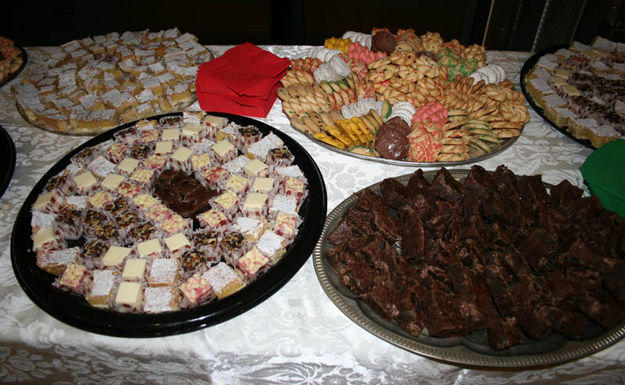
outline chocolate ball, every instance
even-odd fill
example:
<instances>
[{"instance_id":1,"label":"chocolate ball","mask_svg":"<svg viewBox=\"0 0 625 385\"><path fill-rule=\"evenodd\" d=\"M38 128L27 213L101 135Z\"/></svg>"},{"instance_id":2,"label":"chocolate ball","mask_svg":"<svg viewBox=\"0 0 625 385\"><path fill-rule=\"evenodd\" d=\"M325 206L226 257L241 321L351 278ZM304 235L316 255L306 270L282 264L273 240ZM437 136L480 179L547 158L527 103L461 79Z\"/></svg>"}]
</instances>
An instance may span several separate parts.
<instances>
[{"instance_id":1,"label":"chocolate ball","mask_svg":"<svg viewBox=\"0 0 625 385\"><path fill-rule=\"evenodd\" d=\"M378 32L372 37L372 41L371 48L373 52L381 52L379 51L385 52L388 54L392 53L395 49L396 42L395 41L395 37L389 32L383 30Z\"/></svg>"},{"instance_id":2,"label":"chocolate ball","mask_svg":"<svg viewBox=\"0 0 625 385\"><path fill-rule=\"evenodd\" d=\"M396 116L386 121L380 128L380 130L390 129L394 129L397 130L405 135L406 135L411 131L410 127L407 122L406 122L401 118L398 116Z\"/></svg>"},{"instance_id":3,"label":"chocolate ball","mask_svg":"<svg viewBox=\"0 0 625 385\"><path fill-rule=\"evenodd\" d=\"M404 160L409 152L410 144L405 134L398 129L388 128L387 129L378 131L375 142L375 148L380 154L384 158L398 160Z\"/></svg>"}]
</instances>

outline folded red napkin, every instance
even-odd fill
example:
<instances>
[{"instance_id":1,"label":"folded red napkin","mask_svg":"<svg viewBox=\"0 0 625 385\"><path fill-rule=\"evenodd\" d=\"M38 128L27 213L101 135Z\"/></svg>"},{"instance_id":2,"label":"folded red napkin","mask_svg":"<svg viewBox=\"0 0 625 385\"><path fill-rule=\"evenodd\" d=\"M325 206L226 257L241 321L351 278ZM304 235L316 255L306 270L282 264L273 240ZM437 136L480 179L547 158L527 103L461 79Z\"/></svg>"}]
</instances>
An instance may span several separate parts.
<instances>
[{"instance_id":1,"label":"folded red napkin","mask_svg":"<svg viewBox=\"0 0 625 385\"><path fill-rule=\"evenodd\" d=\"M281 58L250 43L244 43L229 50L219 57L201 65L198 69L196 80L196 94L201 108L208 111L223 112L256 117L265 117L271 108L276 98L276 89L280 80L285 73L291 62L288 58Z\"/></svg>"}]
</instances>

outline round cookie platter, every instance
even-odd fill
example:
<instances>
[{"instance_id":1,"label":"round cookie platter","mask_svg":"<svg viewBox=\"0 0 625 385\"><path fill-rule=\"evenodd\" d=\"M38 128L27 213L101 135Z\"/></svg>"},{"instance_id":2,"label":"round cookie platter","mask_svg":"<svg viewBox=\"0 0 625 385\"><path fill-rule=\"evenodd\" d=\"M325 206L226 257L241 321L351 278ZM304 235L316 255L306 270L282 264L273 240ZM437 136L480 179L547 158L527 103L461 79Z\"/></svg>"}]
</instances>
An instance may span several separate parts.
<instances>
[{"instance_id":1,"label":"round cookie platter","mask_svg":"<svg viewBox=\"0 0 625 385\"><path fill-rule=\"evenodd\" d=\"M329 149L351 156L384 163L413 166L452 165L468 164L493 156L507 149L518 137L529 118L523 94L514 88L501 67L487 64L484 46L473 45L466 48L456 40L445 42L438 33L415 34L413 30L398 30L395 34L386 29L374 29L371 34L348 31L342 37L326 39L324 47L312 47L304 58L293 59L291 68L281 80L282 87L277 90L284 112L290 120L292 126L308 135L312 140Z\"/></svg>"},{"instance_id":2,"label":"round cookie platter","mask_svg":"<svg viewBox=\"0 0 625 385\"><path fill-rule=\"evenodd\" d=\"M239 262L247 256L236 255L239 261L234 271L231 264L228 270L237 272L233 279L243 284L231 290L216 286L226 278L219 276L210 292L214 297L201 301L193 295L199 292L196 286L187 286L190 290L175 292L180 299L180 306L148 313L139 308L105 308L107 303L98 302L99 307L85 296L88 290L96 290L90 286L96 275L87 273L78 280L67 272L68 260L60 277L40 267L42 259L38 256L46 246L38 245L38 237L31 226L41 226L41 214L34 218L33 206L52 183L56 185L56 177L68 171L76 157L110 144L127 134L133 135L136 122L128 123L95 137L69 153L49 170L35 186L26 199L19 213L12 232L11 253L12 265L19 283L35 304L60 321L87 331L108 335L132 337L151 337L189 332L230 319L257 305L277 291L295 274L311 254L325 220L326 206L326 194L323 179L314 161L302 147L288 136L261 122L241 116L215 113L209 116L225 119L236 127L254 127L251 131L259 130L265 138L270 136L274 147L280 143L292 154L292 166L286 168L298 167L294 177L303 178L307 181L307 194L301 197L297 212L298 220L289 244L283 243L285 248L268 264L268 259L258 254L247 260L247 265ZM183 119L182 112L151 117L140 122L177 126ZM117 298L114 292L109 293L108 301L121 301L121 284L126 281L124 272L112 265L113 275L120 276L124 281L117 286ZM163 230L170 220L145 220ZM207 273L226 263L217 255L221 262L214 266L214 259L210 266L201 264ZM153 283L144 277L139 277L139 285L147 290ZM95 264L104 263L106 249L101 251L93 260ZM182 260L183 265L188 254L172 254L170 259ZM195 299L199 301L194 306L183 305L183 301ZM89 208L96 204L95 194L90 194ZM202 282L198 273L187 281ZM73 246L84 247L83 253L87 253L86 245L81 246L79 238ZM192 232L202 231L194 220ZM222 230L230 229L229 225L219 221ZM232 133L228 132L220 142L227 141ZM259 261L264 262L264 268L257 271ZM262 250L260 243L255 243L254 249ZM265 226L263 234L272 232ZM145 130L144 134L151 137L150 130ZM215 297L219 288L223 295ZM58 203L53 199L49 203L53 206ZM288 211L289 205L279 209ZM282 234L288 234L288 226ZM136 254L133 250L128 259ZM232 178L239 175L233 171ZM128 242L138 244L129 238ZM180 275L178 285L183 281ZM155 270L154 258L151 263ZM202 143L194 149L202 148Z\"/></svg>"}]
</instances>

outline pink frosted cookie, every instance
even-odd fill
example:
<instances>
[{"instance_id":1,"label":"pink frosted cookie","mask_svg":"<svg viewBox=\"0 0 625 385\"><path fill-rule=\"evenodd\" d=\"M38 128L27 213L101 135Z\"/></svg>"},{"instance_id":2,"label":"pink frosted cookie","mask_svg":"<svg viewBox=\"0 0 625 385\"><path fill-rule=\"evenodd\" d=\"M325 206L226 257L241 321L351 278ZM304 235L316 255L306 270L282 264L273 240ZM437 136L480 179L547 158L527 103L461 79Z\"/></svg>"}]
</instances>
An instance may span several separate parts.
<instances>
[{"instance_id":1,"label":"pink frosted cookie","mask_svg":"<svg viewBox=\"0 0 625 385\"><path fill-rule=\"evenodd\" d=\"M368 48L363 46L357 42L353 42L350 46L348 50L348 55L349 57L364 63L368 65L372 62L378 60L387 56L385 52L381 51L377 52L374 52Z\"/></svg>"},{"instance_id":2,"label":"pink frosted cookie","mask_svg":"<svg viewBox=\"0 0 625 385\"><path fill-rule=\"evenodd\" d=\"M444 126L447 121L448 117L448 111L441 103L437 102L430 102L418 108L412 119L413 122L423 122L428 120L432 122L436 126L440 127Z\"/></svg>"},{"instance_id":3,"label":"pink frosted cookie","mask_svg":"<svg viewBox=\"0 0 625 385\"><path fill-rule=\"evenodd\" d=\"M419 162L435 162L442 146L437 137L441 132L435 128L433 131L428 130L425 126L418 122L418 126L407 136L410 145L409 152L409 156L412 161Z\"/></svg>"}]
</instances>

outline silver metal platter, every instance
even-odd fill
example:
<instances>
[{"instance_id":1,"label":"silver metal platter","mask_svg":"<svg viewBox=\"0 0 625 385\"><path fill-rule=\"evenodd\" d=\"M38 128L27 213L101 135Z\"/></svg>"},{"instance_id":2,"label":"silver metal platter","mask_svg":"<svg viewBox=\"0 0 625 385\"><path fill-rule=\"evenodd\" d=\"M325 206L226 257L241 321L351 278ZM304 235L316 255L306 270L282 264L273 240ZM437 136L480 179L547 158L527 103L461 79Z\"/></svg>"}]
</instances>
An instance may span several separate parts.
<instances>
[{"instance_id":1,"label":"silver metal platter","mask_svg":"<svg viewBox=\"0 0 625 385\"><path fill-rule=\"evenodd\" d=\"M325 292L336 306L349 318L359 326L385 341L411 352L443 362L466 367L510 369L526 369L552 366L575 360L602 350L616 343L625 336L625 320L608 331L595 325L590 327L585 336L578 340L571 340L560 334L553 332L543 340L537 341L527 340L521 344L499 352L491 350L488 345L485 331L477 332L460 338L435 338L423 333L417 338L404 331L396 324L383 320L351 291L340 284L332 268L325 257L326 250L330 247L327 237L339 223L345 212L357 202L357 195L352 195L341 203L328 215L321 235L313 253L313 263L318 278ZM457 180L463 180L471 170L448 170ZM405 185L412 175L408 174L395 178ZM436 171L423 172L425 177L430 180L434 177ZM367 187L378 193L380 182Z\"/></svg>"},{"instance_id":2,"label":"silver metal platter","mask_svg":"<svg viewBox=\"0 0 625 385\"><path fill-rule=\"evenodd\" d=\"M392 165L416 167L444 167L468 165L479 162L497 155L506 150L518 139L520 135L512 138L503 139L501 142L501 146L489 153L473 157L466 160L458 161L436 162L417 162L397 160L390 159L365 155L339 149L315 138L311 135L301 132L305 135L312 141L321 146L332 151L345 155L365 160ZM521 128L521 135L523 131Z\"/></svg>"}]
</instances>

